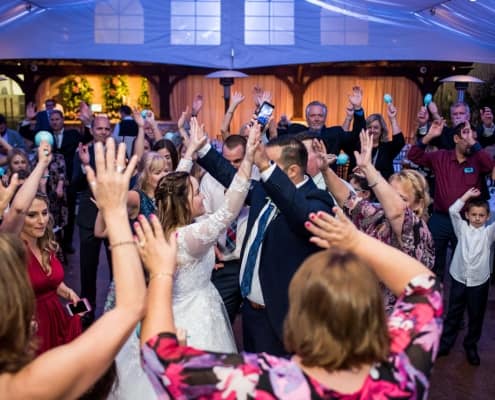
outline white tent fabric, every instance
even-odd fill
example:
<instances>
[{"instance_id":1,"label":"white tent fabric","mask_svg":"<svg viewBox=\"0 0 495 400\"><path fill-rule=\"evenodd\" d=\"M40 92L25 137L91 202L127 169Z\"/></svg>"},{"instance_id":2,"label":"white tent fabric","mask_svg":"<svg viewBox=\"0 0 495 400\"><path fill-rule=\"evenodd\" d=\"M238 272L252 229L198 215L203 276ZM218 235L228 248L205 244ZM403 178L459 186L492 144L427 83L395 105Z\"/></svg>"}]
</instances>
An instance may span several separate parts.
<instances>
[{"instance_id":1,"label":"white tent fabric","mask_svg":"<svg viewBox=\"0 0 495 400\"><path fill-rule=\"evenodd\" d=\"M82 59L139 61L220 68L248 68L286 64L346 61L381 60L439 60L495 63L495 0L450 0L446 1L424 0L395 1L391 0L354 1L350 0L195 0L174 1L138 0L37 0L33 3L19 0L3 0L0 5L0 59Z\"/></svg>"}]
</instances>

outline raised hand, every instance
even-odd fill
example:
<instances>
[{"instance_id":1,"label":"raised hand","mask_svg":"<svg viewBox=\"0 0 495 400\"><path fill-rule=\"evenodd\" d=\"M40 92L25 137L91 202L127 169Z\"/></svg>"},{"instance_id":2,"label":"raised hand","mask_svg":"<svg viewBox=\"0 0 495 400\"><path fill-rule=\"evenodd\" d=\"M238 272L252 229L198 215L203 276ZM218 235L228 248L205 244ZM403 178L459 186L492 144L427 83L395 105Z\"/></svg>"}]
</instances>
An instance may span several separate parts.
<instances>
[{"instance_id":1,"label":"raised hand","mask_svg":"<svg viewBox=\"0 0 495 400\"><path fill-rule=\"evenodd\" d=\"M461 129L463 130L461 132L462 137L466 140L467 144L470 146L474 145L476 143L476 139L475 134L470 125L469 121L465 121L465 127Z\"/></svg>"},{"instance_id":2,"label":"raised hand","mask_svg":"<svg viewBox=\"0 0 495 400\"><path fill-rule=\"evenodd\" d=\"M443 129L445 125L445 120L443 119L439 119L441 120L434 120L431 125L427 135L431 137L431 138L438 137L442 134Z\"/></svg>"},{"instance_id":3,"label":"raised hand","mask_svg":"<svg viewBox=\"0 0 495 400\"><path fill-rule=\"evenodd\" d=\"M50 163L52 159L51 146L47 141L41 141L41 142L38 148L38 163L44 164L46 168Z\"/></svg>"},{"instance_id":4,"label":"raised hand","mask_svg":"<svg viewBox=\"0 0 495 400\"><path fill-rule=\"evenodd\" d=\"M363 92L362 88L359 86L354 86L352 89L352 94L348 95L349 102L352 106L354 110L358 110L362 108L362 104Z\"/></svg>"},{"instance_id":5,"label":"raised hand","mask_svg":"<svg viewBox=\"0 0 495 400\"><path fill-rule=\"evenodd\" d=\"M85 166L87 179L95 200L100 210L104 215L110 211L116 209L127 213L127 194L129 187L129 181L135 169L137 161L137 156L133 156L126 167L125 163L126 157L126 147L124 143L120 143L116 156L115 147L115 143L112 137L106 140L106 148L104 149L102 143L94 143L96 172L88 165Z\"/></svg>"},{"instance_id":6,"label":"raised hand","mask_svg":"<svg viewBox=\"0 0 495 400\"><path fill-rule=\"evenodd\" d=\"M35 118L36 116L36 108L34 102L29 102L26 107L26 119L28 119L30 120Z\"/></svg>"},{"instance_id":7,"label":"raised hand","mask_svg":"<svg viewBox=\"0 0 495 400\"><path fill-rule=\"evenodd\" d=\"M436 120L441 119L441 118L438 111L438 107L435 102L431 101L428 105L428 109L430 112L434 120Z\"/></svg>"},{"instance_id":8,"label":"raised hand","mask_svg":"<svg viewBox=\"0 0 495 400\"><path fill-rule=\"evenodd\" d=\"M256 85L253 88L253 96L254 102L256 106L257 107L261 105L261 99L263 92L262 88L260 86Z\"/></svg>"},{"instance_id":9,"label":"raised hand","mask_svg":"<svg viewBox=\"0 0 495 400\"><path fill-rule=\"evenodd\" d=\"M340 208L334 206L333 210L335 217L325 212L321 211L309 214L309 221L305 222L305 228L315 236L310 237L310 241L320 247L325 248L336 247L345 251L352 251L358 246L359 238L359 232L355 225L346 217Z\"/></svg>"},{"instance_id":10,"label":"raised hand","mask_svg":"<svg viewBox=\"0 0 495 400\"><path fill-rule=\"evenodd\" d=\"M85 166L90 164L90 160L89 149L88 151L89 146L90 145L86 144L79 143L78 148L78 154L82 165Z\"/></svg>"},{"instance_id":11,"label":"raised hand","mask_svg":"<svg viewBox=\"0 0 495 400\"><path fill-rule=\"evenodd\" d=\"M132 115L135 122L137 123L138 127L144 127L144 124L145 122L141 113L137 107L134 107L133 109L133 113ZM148 118L148 115L147 116Z\"/></svg>"},{"instance_id":12,"label":"raised hand","mask_svg":"<svg viewBox=\"0 0 495 400\"><path fill-rule=\"evenodd\" d=\"M206 144L208 140L208 136L204 133L204 125L202 124L200 125L196 117L192 117L190 121L190 133L189 142L187 145L186 153L185 154L188 158L192 159L195 153L200 149Z\"/></svg>"},{"instance_id":13,"label":"raised hand","mask_svg":"<svg viewBox=\"0 0 495 400\"><path fill-rule=\"evenodd\" d=\"M203 97L201 94L197 94L193 100L192 107L192 113L193 115L197 115L200 111L202 109L203 103Z\"/></svg>"},{"instance_id":14,"label":"raised hand","mask_svg":"<svg viewBox=\"0 0 495 400\"><path fill-rule=\"evenodd\" d=\"M236 107L241 103L243 102L245 98L242 94L241 92L234 92L231 97L231 106L235 108Z\"/></svg>"},{"instance_id":15,"label":"raised hand","mask_svg":"<svg viewBox=\"0 0 495 400\"><path fill-rule=\"evenodd\" d=\"M388 105L387 103L387 112L389 119L396 119L397 115L397 110L393 103L389 103Z\"/></svg>"},{"instance_id":16,"label":"raised hand","mask_svg":"<svg viewBox=\"0 0 495 400\"><path fill-rule=\"evenodd\" d=\"M255 161L254 160L255 153L257 149L260 144L261 138L260 140L261 134L261 126L257 121L253 121L250 125L248 129L248 135L246 149L245 158L251 162Z\"/></svg>"},{"instance_id":17,"label":"raised hand","mask_svg":"<svg viewBox=\"0 0 495 400\"><path fill-rule=\"evenodd\" d=\"M483 107L480 111L480 117L482 122L484 126L489 127L491 127L493 123L493 115L492 111L490 107Z\"/></svg>"},{"instance_id":18,"label":"raised hand","mask_svg":"<svg viewBox=\"0 0 495 400\"><path fill-rule=\"evenodd\" d=\"M478 197L481 195L481 191L477 188L475 187L473 187L469 189L462 195L461 200L463 200L463 202L467 202L469 199Z\"/></svg>"},{"instance_id":19,"label":"raised hand","mask_svg":"<svg viewBox=\"0 0 495 400\"><path fill-rule=\"evenodd\" d=\"M152 277L159 274L168 275L172 278L177 264L177 232L172 232L167 240L165 240L163 229L157 217L152 214L149 222L142 214L138 218L138 222L134 223L134 227L137 237L138 252L145 267Z\"/></svg>"},{"instance_id":20,"label":"raised hand","mask_svg":"<svg viewBox=\"0 0 495 400\"><path fill-rule=\"evenodd\" d=\"M346 117L351 120L353 120L352 119L354 115L354 107L352 103L350 102L349 102L346 107Z\"/></svg>"},{"instance_id":21,"label":"raised hand","mask_svg":"<svg viewBox=\"0 0 495 400\"><path fill-rule=\"evenodd\" d=\"M312 148L316 155L317 159L317 163L320 170L323 171L327 170L331 164L335 163L337 156L333 154L327 154L326 146L322 140L316 138L312 140Z\"/></svg>"},{"instance_id":22,"label":"raised hand","mask_svg":"<svg viewBox=\"0 0 495 400\"><path fill-rule=\"evenodd\" d=\"M79 119L86 125L90 125L92 121L93 115L91 110L88 104L83 101L81 101L79 109Z\"/></svg>"},{"instance_id":23,"label":"raised hand","mask_svg":"<svg viewBox=\"0 0 495 400\"><path fill-rule=\"evenodd\" d=\"M180 129L184 128L185 122L189 114L189 106L186 106L186 109L182 112L177 124L178 124L178 129Z\"/></svg>"},{"instance_id":24,"label":"raised hand","mask_svg":"<svg viewBox=\"0 0 495 400\"><path fill-rule=\"evenodd\" d=\"M373 139L372 135L367 132L367 131L363 129L360 134L360 141L361 147L360 152L354 151L355 158L356 160L356 164L359 170L364 171L367 167L371 165L371 159L373 143Z\"/></svg>"},{"instance_id":25,"label":"raised hand","mask_svg":"<svg viewBox=\"0 0 495 400\"><path fill-rule=\"evenodd\" d=\"M271 102L272 100L272 96L270 91L263 91L260 97L260 101L259 105L263 104L263 102Z\"/></svg>"}]
</instances>

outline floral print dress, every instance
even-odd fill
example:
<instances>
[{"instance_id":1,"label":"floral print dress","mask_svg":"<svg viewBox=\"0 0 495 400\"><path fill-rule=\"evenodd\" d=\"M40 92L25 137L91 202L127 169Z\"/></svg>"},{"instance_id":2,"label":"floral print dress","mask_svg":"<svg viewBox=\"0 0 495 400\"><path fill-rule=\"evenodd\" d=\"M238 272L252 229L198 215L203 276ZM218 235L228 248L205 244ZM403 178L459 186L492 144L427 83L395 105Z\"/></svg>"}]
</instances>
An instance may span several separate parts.
<instances>
[{"instance_id":1,"label":"floral print dress","mask_svg":"<svg viewBox=\"0 0 495 400\"><path fill-rule=\"evenodd\" d=\"M420 275L411 280L397 302L388 322L391 343L389 356L386 361L373 365L361 388L352 394L343 394L326 387L303 372L298 365L290 360L264 354L229 354L213 353L179 345L174 333L162 333L150 339L142 348L142 358L144 366L159 399L225 399L229 400L266 399L332 399L347 400L370 399L374 400L409 399L427 399L430 373L437 353L442 327L443 302L440 283L434 276Z\"/></svg>"},{"instance_id":2,"label":"floral print dress","mask_svg":"<svg viewBox=\"0 0 495 400\"><path fill-rule=\"evenodd\" d=\"M406 208L404 218L400 240L394 233L390 224L381 205L364 200L358 201L355 195L351 195L344 205L344 211L349 217L359 230L381 241L398 249L421 262L429 269L433 269L435 257L434 244L432 236L426 222L415 214L410 208ZM382 285L385 307L387 314L390 314L397 299L384 285Z\"/></svg>"}]
</instances>

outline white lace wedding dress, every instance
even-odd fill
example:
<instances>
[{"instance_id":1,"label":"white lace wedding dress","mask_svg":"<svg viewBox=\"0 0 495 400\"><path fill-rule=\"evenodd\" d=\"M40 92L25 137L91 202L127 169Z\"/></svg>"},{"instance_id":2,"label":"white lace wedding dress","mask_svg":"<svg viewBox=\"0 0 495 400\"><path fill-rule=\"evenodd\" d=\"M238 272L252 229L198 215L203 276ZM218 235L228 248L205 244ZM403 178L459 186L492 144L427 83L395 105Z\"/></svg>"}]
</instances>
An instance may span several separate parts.
<instances>
[{"instance_id":1,"label":"white lace wedding dress","mask_svg":"<svg viewBox=\"0 0 495 400\"><path fill-rule=\"evenodd\" d=\"M173 294L173 312L176 327L186 330L187 345L197 348L216 352L233 353L237 351L228 315L219 293L210 280L214 264L214 247L220 235L238 215L243 206L250 185L249 180L244 180L236 175L225 195L225 202L215 213L205 216L198 221L178 229L178 242L177 269L174 277ZM137 332L139 328L133 332L116 358L118 378L118 385L108 398L112 400L153 399L157 397L140 364L140 346Z\"/></svg>"},{"instance_id":2,"label":"white lace wedding dress","mask_svg":"<svg viewBox=\"0 0 495 400\"><path fill-rule=\"evenodd\" d=\"M173 312L176 326L186 330L187 344L200 349L217 352L237 352L227 312L220 296L217 290L210 280L214 264L214 246L220 235L238 215L244 203L249 187L249 181L241 179L236 175L225 195L225 202L215 213L211 214L192 224L178 229L178 267L174 278L173 297Z\"/></svg>"}]
</instances>

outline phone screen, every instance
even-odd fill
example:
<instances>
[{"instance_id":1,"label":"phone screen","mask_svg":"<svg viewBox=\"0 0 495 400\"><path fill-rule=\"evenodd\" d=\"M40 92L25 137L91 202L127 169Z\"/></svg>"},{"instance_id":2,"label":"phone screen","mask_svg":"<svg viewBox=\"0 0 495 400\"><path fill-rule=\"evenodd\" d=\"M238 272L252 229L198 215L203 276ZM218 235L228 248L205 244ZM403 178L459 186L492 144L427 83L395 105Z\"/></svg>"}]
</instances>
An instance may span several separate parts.
<instances>
[{"instance_id":1,"label":"phone screen","mask_svg":"<svg viewBox=\"0 0 495 400\"><path fill-rule=\"evenodd\" d=\"M265 126L268 122L272 114L275 107L271 104L267 102L263 102L258 112L257 117L258 122L263 126Z\"/></svg>"},{"instance_id":2,"label":"phone screen","mask_svg":"<svg viewBox=\"0 0 495 400\"><path fill-rule=\"evenodd\" d=\"M90 311L90 306L89 308L88 303L83 300L81 300L76 303L77 304L69 303L68 303L67 307L69 308L73 315L74 315L87 312L88 311Z\"/></svg>"}]
</instances>

